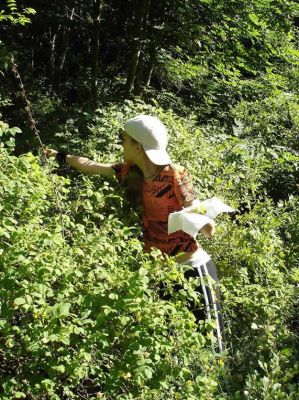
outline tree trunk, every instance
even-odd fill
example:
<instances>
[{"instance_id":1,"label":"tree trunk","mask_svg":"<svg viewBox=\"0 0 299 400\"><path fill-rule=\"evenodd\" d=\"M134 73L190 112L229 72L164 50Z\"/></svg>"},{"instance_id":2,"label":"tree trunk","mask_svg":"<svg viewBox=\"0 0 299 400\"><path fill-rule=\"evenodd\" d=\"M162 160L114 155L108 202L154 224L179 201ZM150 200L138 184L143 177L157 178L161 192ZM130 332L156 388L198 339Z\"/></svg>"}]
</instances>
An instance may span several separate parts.
<instances>
[{"instance_id":1,"label":"tree trunk","mask_svg":"<svg viewBox=\"0 0 299 400\"><path fill-rule=\"evenodd\" d=\"M150 83L153 71L155 66L156 60L157 50L157 46L156 42L153 42L151 46L149 57L149 63L147 68L145 72L144 83L143 91L144 90L146 90L150 85Z\"/></svg>"},{"instance_id":2,"label":"tree trunk","mask_svg":"<svg viewBox=\"0 0 299 400\"><path fill-rule=\"evenodd\" d=\"M98 101L98 83L100 67L99 57L100 41L100 22L103 5L104 1L102 0L94 0L93 5L93 28L91 44L91 89L92 101L95 108L97 107Z\"/></svg>"},{"instance_id":3,"label":"tree trunk","mask_svg":"<svg viewBox=\"0 0 299 400\"><path fill-rule=\"evenodd\" d=\"M142 85L144 69L146 62L147 55L146 52L147 43L146 45L147 30L147 19L149 14L150 6L150 0L146 3L145 18L143 18L143 26L141 34L141 49L140 51L138 63L135 76L134 85L134 94L137 95L141 94L142 90Z\"/></svg>"},{"instance_id":4,"label":"tree trunk","mask_svg":"<svg viewBox=\"0 0 299 400\"><path fill-rule=\"evenodd\" d=\"M153 71L156 63L158 51L161 45L161 43L163 35L163 31L164 30L160 29L154 32L153 39L150 44L148 52L148 57L149 59L146 70L145 70L143 78L144 83L143 87L143 91L147 89L149 87ZM164 9L164 14L162 14L161 26L165 25L165 11Z\"/></svg>"},{"instance_id":5,"label":"tree trunk","mask_svg":"<svg viewBox=\"0 0 299 400\"><path fill-rule=\"evenodd\" d=\"M136 3L135 7L136 11L136 16L135 20L133 42L132 49L131 58L129 62L129 68L127 76L126 89L126 95L129 96L132 92L134 87L134 83L136 78L136 74L141 53L144 36L144 31L146 26L146 22L149 8L150 0L136 0Z\"/></svg>"},{"instance_id":6,"label":"tree trunk","mask_svg":"<svg viewBox=\"0 0 299 400\"><path fill-rule=\"evenodd\" d=\"M134 95L140 95L142 92L142 81L145 65L146 59L145 61L146 55L144 49L142 49L140 53L137 67L134 82L134 89L133 91Z\"/></svg>"},{"instance_id":7,"label":"tree trunk","mask_svg":"<svg viewBox=\"0 0 299 400\"><path fill-rule=\"evenodd\" d=\"M142 95L144 91L149 87L152 75L156 62L158 51L161 46L163 35L165 31L167 12L170 3L166 1L161 1L158 6L153 9L153 6L151 9L151 15L149 16L150 22L150 27L151 27L147 33L147 44L144 43L143 50L140 56L136 75L135 79L134 90L134 95Z\"/></svg>"},{"instance_id":8,"label":"tree trunk","mask_svg":"<svg viewBox=\"0 0 299 400\"><path fill-rule=\"evenodd\" d=\"M50 76L50 80L51 78L52 85L54 85L55 77L55 73L56 55L56 43L57 33L52 34L52 30L51 27L49 31L50 41L50 57L49 64L50 72L49 70Z\"/></svg>"},{"instance_id":9,"label":"tree trunk","mask_svg":"<svg viewBox=\"0 0 299 400\"><path fill-rule=\"evenodd\" d=\"M33 76L35 68L35 56L34 47L32 44L31 55L31 76ZM31 39L32 43L34 41L34 37L32 34Z\"/></svg>"},{"instance_id":10,"label":"tree trunk","mask_svg":"<svg viewBox=\"0 0 299 400\"><path fill-rule=\"evenodd\" d=\"M55 72L55 84L57 88L58 88L61 81L61 74L64 67L65 62L68 49L69 39L71 27L71 23L73 19L75 9L73 8L70 14L70 16L66 7L66 13L67 19L65 24L62 30L61 42L60 51L60 56Z\"/></svg>"}]
</instances>

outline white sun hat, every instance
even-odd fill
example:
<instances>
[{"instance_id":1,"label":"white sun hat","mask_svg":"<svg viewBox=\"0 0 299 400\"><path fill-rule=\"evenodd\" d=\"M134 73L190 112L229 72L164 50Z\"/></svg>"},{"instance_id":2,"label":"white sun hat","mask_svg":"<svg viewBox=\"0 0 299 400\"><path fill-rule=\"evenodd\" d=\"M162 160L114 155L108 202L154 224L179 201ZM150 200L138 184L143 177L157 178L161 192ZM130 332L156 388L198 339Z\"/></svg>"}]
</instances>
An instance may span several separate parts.
<instances>
[{"instance_id":1,"label":"white sun hat","mask_svg":"<svg viewBox=\"0 0 299 400\"><path fill-rule=\"evenodd\" d=\"M171 164L171 160L166 150L168 142L167 133L167 129L163 123L157 118L152 116L146 115L139 115L127 121L124 127L126 133L131 137L142 145L145 152L148 157L154 164L159 165L164 165Z\"/></svg>"}]
</instances>

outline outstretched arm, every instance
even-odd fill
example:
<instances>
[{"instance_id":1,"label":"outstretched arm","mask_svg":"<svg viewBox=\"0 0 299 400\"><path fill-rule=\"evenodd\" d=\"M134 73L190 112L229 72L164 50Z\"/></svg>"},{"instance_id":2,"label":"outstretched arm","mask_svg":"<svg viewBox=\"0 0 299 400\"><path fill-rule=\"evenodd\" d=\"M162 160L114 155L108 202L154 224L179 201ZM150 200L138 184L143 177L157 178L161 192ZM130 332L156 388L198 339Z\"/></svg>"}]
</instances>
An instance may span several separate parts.
<instances>
[{"instance_id":1,"label":"outstretched arm","mask_svg":"<svg viewBox=\"0 0 299 400\"><path fill-rule=\"evenodd\" d=\"M89 159L85 157L70 155L66 155L66 163L70 166L79 171L83 173L90 174L100 174L104 176L109 177L114 176L115 172L111 164L105 164L96 162ZM48 158L52 157L56 157L58 152L53 149L45 149L45 156Z\"/></svg>"}]
</instances>

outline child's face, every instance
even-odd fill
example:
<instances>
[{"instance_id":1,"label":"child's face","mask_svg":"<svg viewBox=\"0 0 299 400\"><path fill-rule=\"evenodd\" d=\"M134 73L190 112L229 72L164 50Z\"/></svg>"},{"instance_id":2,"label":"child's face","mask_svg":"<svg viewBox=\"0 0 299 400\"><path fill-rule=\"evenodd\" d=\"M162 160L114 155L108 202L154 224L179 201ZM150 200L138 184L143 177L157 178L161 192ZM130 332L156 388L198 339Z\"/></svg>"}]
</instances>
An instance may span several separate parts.
<instances>
[{"instance_id":1,"label":"child's face","mask_svg":"<svg viewBox=\"0 0 299 400\"><path fill-rule=\"evenodd\" d=\"M122 139L122 143L124 154L124 161L127 163L133 164L136 162L136 158L138 155L138 151L140 147L140 144L139 144L133 140L131 138L128 134L124 132L123 135Z\"/></svg>"}]
</instances>

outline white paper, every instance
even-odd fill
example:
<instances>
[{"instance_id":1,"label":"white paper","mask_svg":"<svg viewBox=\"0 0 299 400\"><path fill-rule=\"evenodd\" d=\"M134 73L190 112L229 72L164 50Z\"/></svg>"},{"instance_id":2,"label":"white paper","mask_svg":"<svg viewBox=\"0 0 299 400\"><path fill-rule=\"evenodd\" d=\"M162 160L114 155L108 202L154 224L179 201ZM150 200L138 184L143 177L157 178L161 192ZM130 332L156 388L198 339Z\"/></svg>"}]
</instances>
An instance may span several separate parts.
<instances>
[{"instance_id":1,"label":"white paper","mask_svg":"<svg viewBox=\"0 0 299 400\"><path fill-rule=\"evenodd\" d=\"M235 212L235 210L234 209L223 202L219 198L215 197L213 197L213 198L205 200L201 202L200 201L200 206L203 206L206 210L205 216L206 215L213 219L217 217L220 213L226 212L230 213L231 212Z\"/></svg>"},{"instance_id":2,"label":"white paper","mask_svg":"<svg viewBox=\"0 0 299 400\"><path fill-rule=\"evenodd\" d=\"M183 209L177 212L170 213L168 219L168 235L179 230L182 230L187 233L191 236L195 237L200 229L202 229L205 225L209 223L221 213L226 212L234 212L235 210L214 196L213 198L205 200L201 202L198 200L194 201L191 206ZM192 212L200 209L204 211L201 213L197 212Z\"/></svg>"},{"instance_id":3,"label":"white paper","mask_svg":"<svg viewBox=\"0 0 299 400\"><path fill-rule=\"evenodd\" d=\"M180 211L176 212L170 214L168 220L168 235L179 230L182 230L187 233L191 236L196 236L196 235L200 229L211 221L209 217L195 213L191 213L185 212L185 209Z\"/></svg>"}]
</instances>

